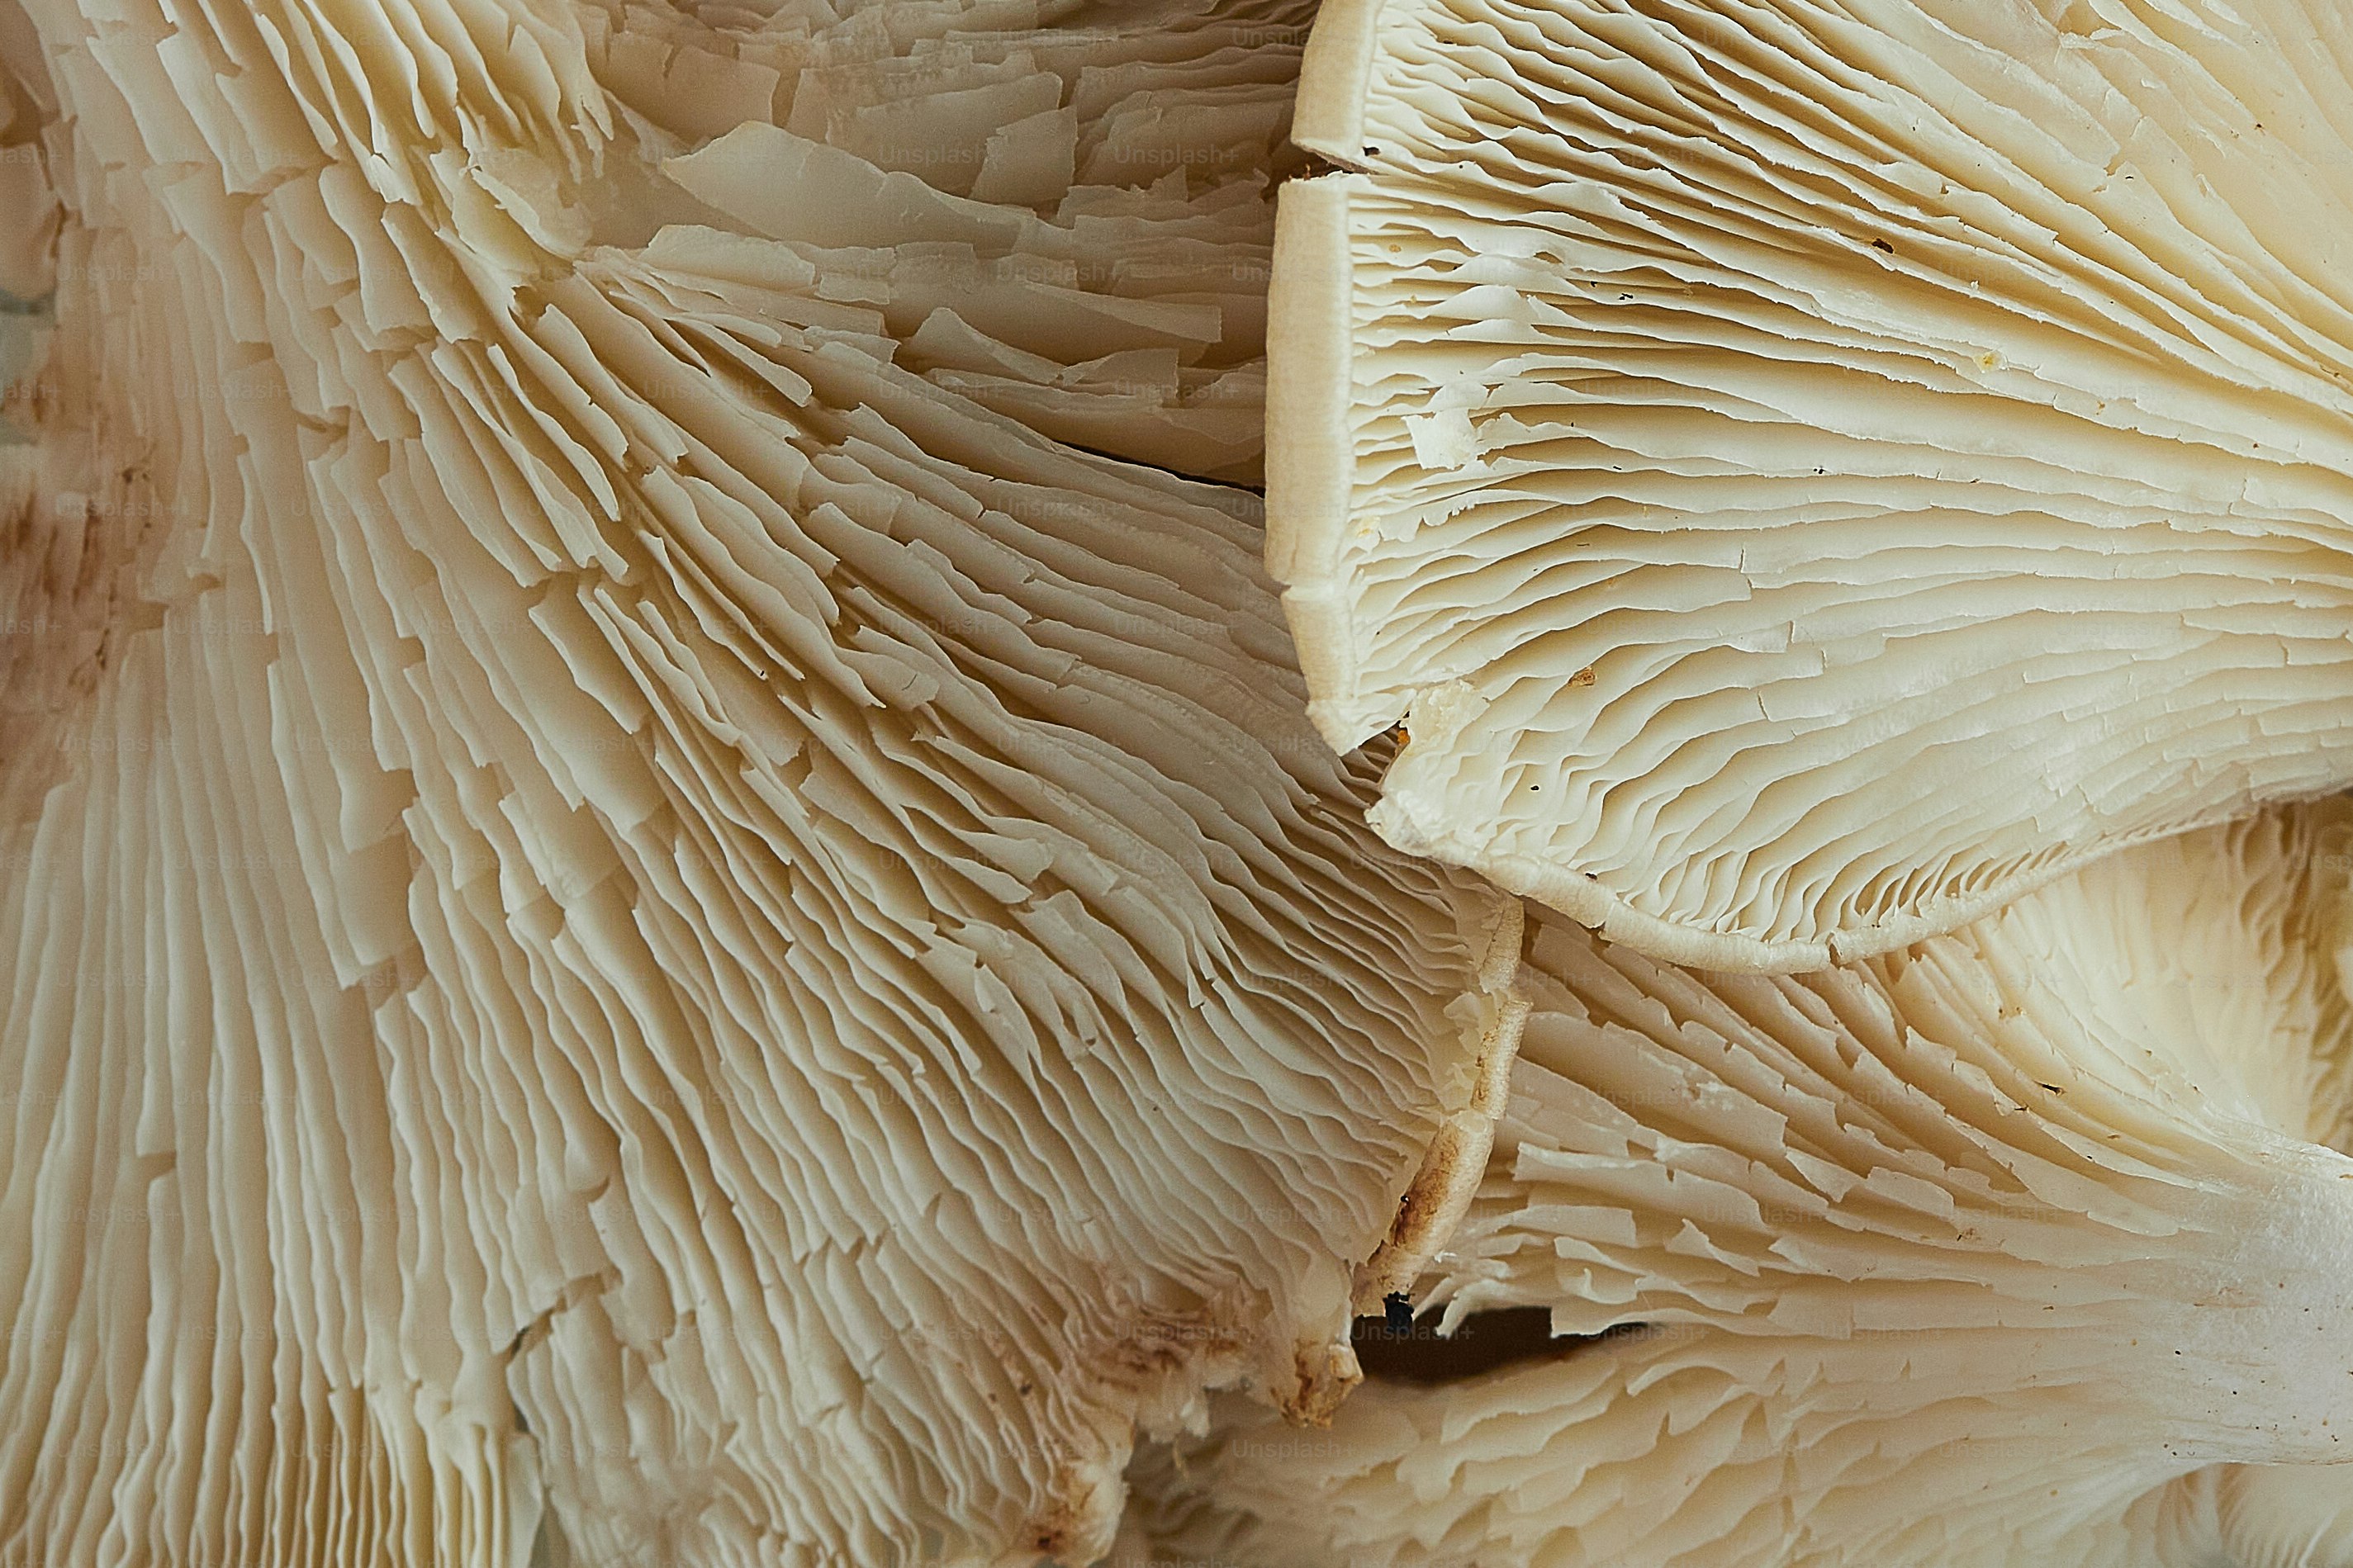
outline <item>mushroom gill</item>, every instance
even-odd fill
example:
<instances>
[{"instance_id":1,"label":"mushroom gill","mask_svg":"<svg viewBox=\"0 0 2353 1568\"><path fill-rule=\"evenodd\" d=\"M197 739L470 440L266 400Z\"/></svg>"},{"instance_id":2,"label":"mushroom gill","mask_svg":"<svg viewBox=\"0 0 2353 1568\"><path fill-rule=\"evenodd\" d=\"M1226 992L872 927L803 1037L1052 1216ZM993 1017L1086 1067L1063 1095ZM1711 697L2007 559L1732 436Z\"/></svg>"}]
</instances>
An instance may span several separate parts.
<instances>
[{"instance_id":1,"label":"mushroom gill","mask_svg":"<svg viewBox=\"0 0 2353 1568\"><path fill-rule=\"evenodd\" d=\"M1324 733L1343 747L1402 720L1409 733L1375 820L1391 843L1470 868L1664 958L1718 968L1796 970L1903 947L2117 847L2353 784L2353 729L2342 694L2353 615L2353 293L2334 237L2353 222L2353 144L2341 107L2353 26L2334 5L2061 0L1337 0L1320 14L1301 91L1298 140L1351 171L1286 188L1274 276L1269 542Z\"/></svg>"},{"instance_id":2,"label":"mushroom gill","mask_svg":"<svg viewBox=\"0 0 2353 1568\"><path fill-rule=\"evenodd\" d=\"M0 1559L16 1563L973 1564L1092 1559L1110 1541L1134 1429L1181 1421L1213 1384L1319 1420L1355 1380L1349 1313L1418 1274L1475 1183L1516 1025L1517 903L1383 847L1364 825L1377 760L1335 758L1311 730L1249 493L1194 480L1251 468L1268 195L1299 37L1297 7L619 7L509 0L201 7L0 0L16 94L0 150L29 145L58 205L53 331L11 478L10 603L62 605L40 637L39 743L0 752ZM977 163L911 158L955 114Z\"/></svg>"},{"instance_id":3,"label":"mushroom gill","mask_svg":"<svg viewBox=\"0 0 2353 1568\"><path fill-rule=\"evenodd\" d=\"M1876 959L1795 978L1711 973L1662 964L1548 915L1532 923L1525 981L1534 1003L1486 1183L1419 1293L1447 1324L1501 1308L1548 1307L1560 1352L1444 1384L1367 1384L1325 1433L1289 1434L1243 1412L1143 1463L1127 1552L1236 1563L1688 1568L2257 1563L2319 1568L2352 1521L2353 1315L2342 1288L2353 1254L2353 1016L2343 984L2353 806L2331 801L2124 852L1951 933Z\"/></svg>"}]
</instances>

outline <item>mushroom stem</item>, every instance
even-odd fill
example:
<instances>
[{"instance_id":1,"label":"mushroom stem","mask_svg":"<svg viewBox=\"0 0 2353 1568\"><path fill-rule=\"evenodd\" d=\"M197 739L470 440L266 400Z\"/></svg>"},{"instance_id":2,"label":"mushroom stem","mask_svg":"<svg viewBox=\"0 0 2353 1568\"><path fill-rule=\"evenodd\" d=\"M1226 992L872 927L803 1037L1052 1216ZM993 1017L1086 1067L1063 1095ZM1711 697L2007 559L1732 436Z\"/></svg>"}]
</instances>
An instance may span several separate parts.
<instances>
[{"instance_id":1,"label":"mushroom stem","mask_svg":"<svg viewBox=\"0 0 2353 1568\"><path fill-rule=\"evenodd\" d=\"M2173 1289L2156 1318L2160 1332L2142 1342L2147 1391L2163 1391L2168 1428L2182 1435L2181 1449L2201 1462L2317 1464L2353 1461L2346 1438L2353 1430L2353 1161L2331 1150L2284 1143L2270 1152L2270 1171L2217 1201L2206 1229L2220 1244L2209 1257L2168 1266Z\"/></svg>"}]
</instances>

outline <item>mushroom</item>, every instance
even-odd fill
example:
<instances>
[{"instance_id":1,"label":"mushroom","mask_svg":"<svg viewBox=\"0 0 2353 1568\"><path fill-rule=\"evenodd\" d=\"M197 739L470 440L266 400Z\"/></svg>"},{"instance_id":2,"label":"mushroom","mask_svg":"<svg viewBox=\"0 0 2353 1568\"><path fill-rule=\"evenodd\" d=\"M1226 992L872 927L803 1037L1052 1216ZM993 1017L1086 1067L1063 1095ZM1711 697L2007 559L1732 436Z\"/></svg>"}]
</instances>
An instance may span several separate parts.
<instances>
[{"instance_id":1,"label":"mushroom","mask_svg":"<svg viewBox=\"0 0 2353 1568\"><path fill-rule=\"evenodd\" d=\"M1356 1379L1348 1319L1420 1273L1477 1184L1517 1029L1518 904L1474 879L1385 848L1364 824L1379 758L1335 758L1309 728L1250 496L1063 444L1110 429L1089 399L1143 402L1102 444L1207 473L1249 466L1213 390L1257 376L1246 261L1265 256L1265 167L1076 163L1058 201L1059 148L1214 147L1272 160L1288 36L1158 5L1108 16L1084 46L998 10L457 5L183 7L4 0L0 36L38 114L41 185L58 194L54 318L6 551L8 592L55 610L37 650L54 680L0 751L0 1553L28 1562L1008 1563L1098 1557L1114 1529L1133 1434L1191 1421L1213 1384L1321 1420ZM1048 79L1064 98L989 137L977 171L888 166L880 105L971 114ZM974 83L932 98L898 92L892 60ZM1078 321L1120 363L1108 393L1071 340ZM901 263L955 247L969 292ZM1244 127L1189 110L1250 105Z\"/></svg>"},{"instance_id":2,"label":"mushroom","mask_svg":"<svg viewBox=\"0 0 2353 1568\"><path fill-rule=\"evenodd\" d=\"M1486 1183L1418 1293L1442 1331L1507 1309L1543 1309L1557 1336L1513 1365L1450 1382L1367 1384L1325 1433L1291 1434L1240 1412L1145 1468L1128 1553L1251 1564L1492 1564L1826 1568L1831 1564L2325 1563L2353 1524L2348 1426L2353 1330L2343 1286L2353 1249L2353 1016L2345 990L2352 806L2338 799L2124 852L1908 951L1795 978L1713 973L1658 963L1547 913L1531 923L1525 985L1535 1001Z\"/></svg>"},{"instance_id":3,"label":"mushroom","mask_svg":"<svg viewBox=\"0 0 2353 1568\"><path fill-rule=\"evenodd\" d=\"M1301 86L1295 139L1345 171L1286 189L1273 274L1269 540L1323 733L1341 748L1399 723L1406 736L1374 820L1392 844L1473 868L1657 956L1721 969L1791 971L1898 949L2125 845L2346 786L2353 773L2342 689L2353 611L2353 306L2330 237L2353 219L2353 171L2337 104L2348 42L2333 13L2280 0L2228 13L2024 0L1877 0L1760 5L1739 0L1343 0L1321 14Z\"/></svg>"}]
</instances>

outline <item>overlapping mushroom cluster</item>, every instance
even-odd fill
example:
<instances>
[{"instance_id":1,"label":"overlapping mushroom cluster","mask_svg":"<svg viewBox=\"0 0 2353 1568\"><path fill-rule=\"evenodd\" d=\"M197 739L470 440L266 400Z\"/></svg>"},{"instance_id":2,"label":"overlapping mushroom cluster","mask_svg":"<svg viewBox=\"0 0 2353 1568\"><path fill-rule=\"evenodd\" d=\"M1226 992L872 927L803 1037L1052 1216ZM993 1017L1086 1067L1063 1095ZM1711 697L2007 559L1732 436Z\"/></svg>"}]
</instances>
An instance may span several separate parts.
<instances>
[{"instance_id":1,"label":"overlapping mushroom cluster","mask_svg":"<svg viewBox=\"0 0 2353 1568\"><path fill-rule=\"evenodd\" d=\"M241 7L0 0L0 1564L736 1564L927 1568L1130 1562L1557 1564L2323 1563L2352 1530L2333 1460L2353 1337L2337 1287L2353 1268L2353 1030L2340 981L2353 823L2337 805L2256 806L2342 786L2346 401L2327 258L2262 221L2264 201L2337 211L2327 78L2353 36L2272 0L2251 33L2190 5L1341 4L1297 0L269 1ZM1525 1363L1428 1387L1360 1382L1349 1321L1403 1293L1453 1325L1538 1307L1557 1336ZM1311 181L1290 122L1304 49L1300 145L1373 172Z\"/></svg>"},{"instance_id":2,"label":"overlapping mushroom cluster","mask_svg":"<svg viewBox=\"0 0 2353 1568\"><path fill-rule=\"evenodd\" d=\"M1368 1385L1311 1442L1236 1412L1214 1440L1153 1461L1138 1525L1161 1558L1276 1563L1657 1566L2325 1563L2315 1544L2353 1516L2353 1321L2340 1282L2353 1254L2353 1017L2342 980L2353 811L2336 801L2129 851L1905 953L1792 978L1714 974L1658 963L1547 914L1529 943L1531 1014L1488 1181L1424 1290L1449 1325L1481 1310L1540 1305L1565 1339L1556 1353L1445 1386Z\"/></svg>"}]
</instances>

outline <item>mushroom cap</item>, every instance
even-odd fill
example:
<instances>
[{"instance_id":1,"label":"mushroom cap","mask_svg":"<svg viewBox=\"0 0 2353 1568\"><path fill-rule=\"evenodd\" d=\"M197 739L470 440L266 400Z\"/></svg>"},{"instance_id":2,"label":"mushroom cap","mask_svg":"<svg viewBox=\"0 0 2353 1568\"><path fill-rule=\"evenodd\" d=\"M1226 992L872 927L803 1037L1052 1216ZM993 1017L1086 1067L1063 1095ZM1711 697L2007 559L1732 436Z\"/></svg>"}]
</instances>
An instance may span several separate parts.
<instances>
[{"instance_id":1,"label":"mushroom cap","mask_svg":"<svg viewBox=\"0 0 2353 1568\"><path fill-rule=\"evenodd\" d=\"M1320 13L1293 134L1349 171L1286 189L1273 275L1269 541L1324 735L1340 748L1403 723L1375 822L1390 842L1485 874L1655 955L1721 969L1797 970L1892 950L1956 925L2117 847L2344 786L2353 775L2343 675L2353 622L2353 302L2331 237L2353 218L2353 160L2332 105L2353 36L2306 4L2259 0L2219 22L2017 0L1626 6L1596 0L1342 0Z\"/></svg>"},{"instance_id":2,"label":"mushroom cap","mask_svg":"<svg viewBox=\"0 0 2353 1568\"><path fill-rule=\"evenodd\" d=\"M1708 973L1660 963L1548 915L1530 926L1531 1014L1485 1184L1418 1295L1448 1326L1493 1308L1547 1307L1558 1336L1545 1355L1446 1384L1369 1384L1306 1443L1246 1415L1152 1464L1131 1533L1164 1553L1252 1564L1545 1563L1566 1568L1792 1568L2318 1562L2282 1544L2320 1539L2345 1510L2341 1465L2353 1331L2342 1288L2353 1258L2353 1016L2340 976L2353 806L2333 800L2123 853L1908 952L1795 978Z\"/></svg>"},{"instance_id":3,"label":"mushroom cap","mask_svg":"<svg viewBox=\"0 0 2353 1568\"><path fill-rule=\"evenodd\" d=\"M56 90L41 144L67 216L29 509L70 602L38 751L0 752L0 1541L41 1564L104 1561L989 1564L1093 1558L1110 1540L1134 1429L1181 1423L1214 1384L1319 1418L1353 1382L1352 1306L1418 1274L1477 1179L1515 1032L1518 905L1473 879L1385 848L1364 825L1374 763L1335 758L1309 729L1250 496L1071 447L1008 416L1093 394L1038 368L1075 310L1183 327L1206 366L1253 376L1254 317L1226 312L1235 256L1266 252L1264 178L1118 163L1054 204L1026 153L934 185L795 118L802 89L841 97L892 59L944 51L956 73L1039 50L1110 145L1271 147L1271 132L1195 143L1187 102L1267 99L1294 57L1184 5L1123 13L1076 58L1026 6L677 11L505 5L178 10L7 0L0 30ZM1013 368L987 388L949 379L876 252L966 242L1029 305L970 304ZM1187 418L1182 353L1162 434L1206 468L1248 456ZM1173 271L1122 269L1157 234Z\"/></svg>"}]
</instances>

